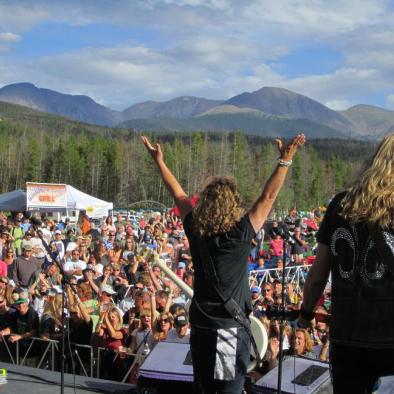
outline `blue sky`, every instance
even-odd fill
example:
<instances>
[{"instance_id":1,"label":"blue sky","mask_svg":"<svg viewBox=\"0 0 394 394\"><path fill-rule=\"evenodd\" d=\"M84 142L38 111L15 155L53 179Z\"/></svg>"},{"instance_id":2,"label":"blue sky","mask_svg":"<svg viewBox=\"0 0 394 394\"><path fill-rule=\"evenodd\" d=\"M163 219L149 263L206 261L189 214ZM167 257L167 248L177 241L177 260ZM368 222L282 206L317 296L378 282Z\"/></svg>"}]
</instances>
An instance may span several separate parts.
<instances>
[{"instance_id":1,"label":"blue sky","mask_svg":"<svg viewBox=\"0 0 394 394\"><path fill-rule=\"evenodd\" d=\"M0 0L0 86L18 82L31 82L38 86L72 94L86 94L101 104L120 110L138 102L149 100L167 100L183 94L222 100L246 91L255 91L264 86L276 86L286 88L311 97L334 109L345 109L355 104L364 103L394 109L394 12L389 0L236 0L70 0L66 2L55 0Z\"/></svg>"}]
</instances>

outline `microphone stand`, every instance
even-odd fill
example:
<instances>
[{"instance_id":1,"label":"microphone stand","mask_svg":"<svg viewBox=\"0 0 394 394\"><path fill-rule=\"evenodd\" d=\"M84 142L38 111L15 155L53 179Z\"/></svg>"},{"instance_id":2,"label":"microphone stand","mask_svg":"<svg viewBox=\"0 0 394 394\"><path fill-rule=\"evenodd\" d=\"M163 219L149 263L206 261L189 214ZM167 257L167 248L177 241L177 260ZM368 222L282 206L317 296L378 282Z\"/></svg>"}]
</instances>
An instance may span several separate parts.
<instances>
[{"instance_id":1,"label":"microphone stand","mask_svg":"<svg viewBox=\"0 0 394 394\"><path fill-rule=\"evenodd\" d=\"M281 394L282 378L283 354L284 327L286 320L286 311L285 288L285 280L286 276L285 272L287 256L286 251L288 247L288 242L284 237L283 254L283 264L281 281L282 287L281 292L281 296L282 300L279 309L281 313L279 314L280 320L279 340L278 369L277 393Z\"/></svg>"},{"instance_id":2,"label":"microphone stand","mask_svg":"<svg viewBox=\"0 0 394 394\"><path fill-rule=\"evenodd\" d=\"M62 304L61 323L62 327L61 338L61 368L60 389L60 393L64 394L64 381L65 359L65 312L66 306L65 293L66 277L62 265L58 259L58 255L56 256L47 243L44 238L42 232L38 227L39 223L31 223L41 241L48 254L58 267L60 272L62 276L61 284L62 292Z\"/></svg>"}]
</instances>

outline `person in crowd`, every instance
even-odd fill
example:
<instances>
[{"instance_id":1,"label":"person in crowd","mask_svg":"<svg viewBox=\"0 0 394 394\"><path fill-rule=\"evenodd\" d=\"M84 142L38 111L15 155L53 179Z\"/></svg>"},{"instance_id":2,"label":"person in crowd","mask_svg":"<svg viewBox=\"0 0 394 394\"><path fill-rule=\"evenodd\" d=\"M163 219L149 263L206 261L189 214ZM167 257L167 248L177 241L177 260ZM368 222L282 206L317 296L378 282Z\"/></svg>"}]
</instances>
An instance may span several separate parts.
<instances>
[{"instance_id":1,"label":"person in crowd","mask_svg":"<svg viewBox=\"0 0 394 394\"><path fill-rule=\"evenodd\" d=\"M141 310L147 307L144 300L144 296L143 289L144 287L142 283L136 283L135 287L133 292L134 306L124 313L123 318L123 323L128 325L131 327L131 331L138 327L139 320L140 318L140 314ZM138 321L135 320L138 319Z\"/></svg>"},{"instance_id":2,"label":"person in crowd","mask_svg":"<svg viewBox=\"0 0 394 394\"><path fill-rule=\"evenodd\" d=\"M94 282L95 268L91 265L89 263L83 271L83 279L78 280L77 287L77 293L80 300L84 302L91 300L96 299L99 292L99 286Z\"/></svg>"},{"instance_id":3,"label":"person in crowd","mask_svg":"<svg viewBox=\"0 0 394 394\"><path fill-rule=\"evenodd\" d=\"M83 270L85 270L87 265L86 262L80 259L80 252L78 248L77 248L72 251L70 260L65 261L63 267L65 274L69 275L76 276L78 280L83 278Z\"/></svg>"},{"instance_id":4,"label":"person in crowd","mask_svg":"<svg viewBox=\"0 0 394 394\"><path fill-rule=\"evenodd\" d=\"M273 220L271 228L268 231L268 235L270 236L271 240L276 238L277 234L278 235L282 238L284 237L284 231L283 229L279 224L277 220Z\"/></svg>"},{"instance_id":5,"label":"person in crowd","mask_svg":"<svg viewBox=\"0 0 394 394\"><path fill-rule=\"evenodd\" d=\"M14 266L16 259L12 248L7 248L6 251L4 259L5 264L6 262L7 268L7 272L6 276L10 279L14 278L13 277L13 272Z\"/></svg>"},{"instance_id":6,"label":"person in crowd","mask_svg":"<svg viewBox=\"0 0 394 394\"><path fill-rule=\"evenodd\" d=\"M291 255L292 261L296 263L297 264L303 264L304 254L306 250L307 243L304 239L301 233L301 228L299 227L295 227L293 237L292 237L294 242L291 245Z\"/></svg>"},{"instance_id":7,"label":"person in crowd","mask_svg":"<svg viewBox=\"0 0 394 394\"><path fill-rule=\"evenodd\" d=\"M53 242L56 246L56 250L58 255L60 259L64 259L63 258L65 254L65 246L62 240L62 232L59 230L55 230L54 235L54 240Z\"/></svg>"},{"instance_id":8,"label":"person in crowd","mask_svg":"<svg viewBox=\"0 0 394 394\"><path fill-rule=\"evenodd\" d=\"M290 232L293 233L296 227L299 226L300 220L297 209L298 208L294 207L290 209L288 214L285 218L284 220L284 224L286 228L286 232Z\"/></svg>"},{"instance_id":9,"label":"person in crowd","mask_svg":"<svg viewBox=\"0 0 394 394\"><path fill-rule=\"evenodd\" d=\"M12 228L10 233L13 239L12 248L14 252L18 257L22 254L22 250L21 245L24 234L24 229L23 231L21 219L20 217L16 217L14 222L14 226Z\"/></svg>"},{"instance_id":10,"label":"person in crowd","mask_svg":"<svg viewBox=\"0 0 394 394\"><path fill-rule=\"evenodd\" d=\"M10 328L15 319L14 315L16 312L14 308L9 308L7 300L5 296L0 294L0 360L3 362L12 362L12 361L8 353L6 344L3 343L7 339L6 335L10 334L8 330Z\"/></svg>"},{"instance_id":11,"label":"person in crowd","mask_svg":"<svg viewBox=\"0 0 394 394\"><path fill-rule=\"evenodd\" d=\"M99 342L99 346L103 347L107 349L117 350L121 346L126 334L123 328L123 321L122 316L118 308L113 306L106 311L100 311L100 319L97 325L96 330L98 332Z\"/></svg>"},{"instance_id":12,"label":"person in crowd","mask_svg":"<svg viewBox=\"0 0 394 394\"><path fill-rule=\"evenodd\" d=\"M3 227L0 238L1 253L3 260L6 253L5 251L8 249L10 249L14 251L12 247L12 237L8 231L4 228Z\"/></svg>"},{"instance_id":13,"label":"person in crowd","mask_svg":"<svg viewBox=\"0 0 394 394\"><path fill-rule=\"evenodd\" d=\"M177 265L176 275L182 280L183 280L184 275L186 271L186 263L182 261L179 261Z\"/></svg>"},{"instance_id":14,"label":"person in crowd","mask_svg":"<svg viewBox=\"0 0 394 394\"><path fill-rule=\"evenodd\" d=\"M29 293L32 299L32 306L34 310L38 313L39 318L41 318L44 312L46 302L48 298L48 293L53 284L49 284L47 280L44 272L40 272L38 275L38 279L33 282L29 289Z\"/></svg>"},{"instance_id":15,"label":"person in crowd","mask_svg":"<svg viewBox=\"0 0 394 394\"><path fill-rule=\"evenodd\" d=\"M330 354L334 392L339 393L371 393L378 377L394 374L394 290L393 282L394 263L394 133L390 133L382 140L372 157L366 162L359 175L355 177L350 189L335 196L329 205L317 235L318 244L315 261L311 268L304 287L304 295L300 315L299 324L305 326L314 318L313 312L322 294L331 272L332 289L331 293Z\"/></svg>"},{"instance_id":16,"label":"person in crowd","mask_svg":"<svg viewBox=\"0 0 394 394\"><path fill-rule=\"evenodd\" d=\"M154 338L152 333L152 329L151 314L150 309L142 309L140 313L140 321L139 326L132 331L131 336L131 343L129 348L129 352L135 354L134 365L129 377L129 383L136 383L136 380L139 367L143 362L145 358L150 352L154 345Z\"/></svg>"},{"instance_id":17,"label":"person in crowd","mask_svg":"<svg viewBox=\"0 0 394 394\"><path fill-rule=\"evenodd\" d=\"M8 274L8 266L6 262L2 260L0 260L0 276L7 276Z\"/></svg>"},{"instance_id":18,"label":"person in crowd","mask_svg":"<svg viewBox=\"0 0 394 394\"><path fill-rule=\"evenodd\" d=\"M253 309L255 309L257 305L261 303L262 301L261 292L261 288L258 286L253 286L250 291L251 291L251 301Z\"/></svg>"},{"instance_id":19,"label":"person in crowd","mask_svg":"<svg viewBox=\"0 0 394 394\"><path fill-rule=\"evenodd\" d=\"M48 297L47 296L40 323L40 338L49 340L47 339L59 340L61 337L61 331L62 323L61 325L62 301L62 294L55 294L57 295Z\"/></svg>"},{"instance_id":20,"label":"person in crowd","mask_svg":"<svg viewBox=\"0 0 394 394\"><path fill-rule=\"evenodd\" d=\"M0 276L0 296L2 296L8 298L10 294L8 293L10 293L9 288L10 290L9 278L6 276Z\"/></svg>"},{"instance_id":21,"label":"person in crowd","mask_svg":"<svg viewBox=\"0 0 394 394\"><path fill-rule=\"evenodd\" d=\"M285 146L279 139L277 143L280 159L272 175L266 184L261 194L246 215L241 207L240 197L233 180L226 178L211 178L202 192L195 208L177 180L165 164L163 153L159 144L154 147L146 137L142 137L142 141L156 164L164 183L172 196L180 212L190 247L195 273L194 295L190 312L192 330L191 337L191 347L194 375L194 387L198 392L225 391L242 392L247 366L249 362L250 339L248 334L232 316L228 313L209 280L205 277L200 249L202 243L207 244L206 253L212 255L218 280L227 292L236 297L236 301L242 308L247 317L251 311L250 297L246 264L250 249L251 241L262 227L282 186L292 159L299 146L304 145L305 137L302 133ZM215 353L219 350L217 330L222 328L234 328L234 339L239 343L232 357L236 365L229 367L216 362L223 358ZM233 256L237 256L236 262ZM231 260L227 256L231 256Z\"/></svg>"},{"instance_id":22,"label":"person in crowd","mask_svg":"<svg viewBox=\"0 0 394 394\"><path fill-rule=\"evenodd\" d=\"M97 247L96 259L98 264L99 263L102 264L103 267L105 267L111 263L110 260L110 256L109 258L108 252L105 241L101 240L100 240Z\"/></svg>"},{"instance_id":23,"label":"person in crowd","mask_svg":"<svg viewBox=\"0 0 394 394\"><path fill-rule=\"evenodd\" d=\"M190 252L190 247L188 239L186 235L183 235L181 239L181 243L182 242L177 250L177 255L176 262L184 262L185 264L192 260L192 258Z\"/></svg>"},{"instance_id":24,"label":"person in crowd","mask_svg":"<svg viewBox=\"0 0 394 394\"><path fill-rule=\"evenodd\" d=\"M274 302L274 287L271 283L267 282L265 282L262 286L262 299L263 297L262 303L265 308L269 305L272 305Z\"/></svg>"},{"instance_id":25,"label":"person in crowd","mask_svg":"<svg viewBox=\"0 0 394 394\"><path fill-rule=\"evenodd\" d=\"M91 227L89 218L85 210L81 210L79 213L78 224L81 229L83 235L87 235L89 232Z\"/></svg>"},{"instance_id":26,"label":"person in crowd","mask_svg":"<svg viewBox=\"0 0 394 394\"><path fill-rule=\"evenodd\" d=\"M179 314L174 317L174 327L169 331L167 336L166 341L170 342L185 343L189 343L190 339L190 331L189 320L186 312L182 313L184 314Z\"/></svg>"},{"instance_id":27,"label":"person in crowd","mask_svg":"<svg viewBox=\"0 0 394 394\"><path fill-rule=\"evenodd\" d=\"M153 335L155 342L166 340L169 332L173 327L174 320L172 315L168 312L164 312L159 315L155 321L155 323L153 326Z\"/></svg>"},{"instance_id":28,"label":"person in crowd","mask_svg":"<svg viewBox=\"0 0 394 394\"><path fill-rule=\"evenodd\" d=\"M100 316L103 312L107 312L111 307L115 306L114 298L112 298L116 295L116 291L114 291L113 287L107 284L104 284L100 286L99 299L99 310Z\"/></svg>"},{"instance_id":29,"label":"person in crowd","mask_svg":"<svg viewBox=\"0 0 394 394\"><path fill-rule=\"evenodd\" d=\"M291 346L285 354L290 355L301 356L312 359L316 359L318 357L312 352L313 348L313 342L307 330L299 328L295 330L294 335L291 342ZM268 362L268 371L274 368L278 365L278 361L279 347L280 343L278 337L279 336L272 336L269 341L269 356L267 360Z\"/></svg>"},{"instance_id":30,"label":"person in crowd","mask_svg":"<svg viewBox=\"0 0 394 394\"><path fill-rule=\"evenodd\" d=\"M30 279L33 274L37 270L41 268L41 261L37 260L36 258L32 256L32 247L29 245L25 245L22 255L16 259L13 270L13 280L17 288L18 287L28 288Z\"/></svg>"},{"instance_id":31,"label":"person in crowd","mask_svg":"<svg viewBox=\"0 0 394 394\"><path fill-rule=\"evenodd\" d=\"M284 241L282 237L278 234L277 233L273 239L272 238L269 245L271 258L281 258L283 257L284 247Z\"/></svg>"},{"instance_id":32,"label":"person in crowd","mask_svg":"<svg viewBox=\"0 0 394 394\"><path fill-rule=\"evenodd\" d=\"M113 217L111 216L107 216L107 218L105 220L105 225L109 231L109 232L113 231L111 232L116 232L116 228L113 222Z\"/></svg>"},{"instance_id":33,"label":"person in crowd","mask_svg":"<svg viewBox=\"0 0 394 394\"><path fill-rule=\"evenodd\" d=\"M122 258L123 260L127 260L128 257L131 253L134 257L135 251L135 243L133 238L130 237L125 240L125 244L123 249L122 252Z\"/></svg>"},{"instance_id":34,"label":"person in crowd","mask_svg":"<svg viewBox=\"0 0 394 394\"><path fill-rule=\"evenodd\" d=\"M18 293L15 293L16 298L13 305L12 305L16 312L13 316L14 318L9 327L3 330L3 335L9 335L8 340L12 345L19 341L19 355L27 358L25 365L34 367L36 365L39 348L39 346L34 346L29 349L30 343L29 339L38 335L39 325L39 318L37 312L28 304L29 300L21 297L27 297L27 293L22 292L20 297Z\"/></svg>"}]
</instances>

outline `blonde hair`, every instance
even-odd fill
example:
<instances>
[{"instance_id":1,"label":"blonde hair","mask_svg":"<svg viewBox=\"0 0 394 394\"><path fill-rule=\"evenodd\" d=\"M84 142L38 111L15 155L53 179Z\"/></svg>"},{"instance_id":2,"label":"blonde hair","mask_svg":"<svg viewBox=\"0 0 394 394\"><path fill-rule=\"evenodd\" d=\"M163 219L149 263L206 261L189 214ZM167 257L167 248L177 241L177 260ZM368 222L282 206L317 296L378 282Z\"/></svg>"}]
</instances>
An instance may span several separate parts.
<instances>
[{"instance_id":1,"label":"blonde hair","mask_svg":"<svg viewBox=\"0 0 394 394\"><path fill-rule=\"evenodd\" d=\"M61 319L62 309L62 294L56 294L55 298L53 300L49 300L49 299L45 302L44 307L43 314L51 316L52 318L60 320Z\"/></svg>"},{"instance_id":2,"label":"blonde hair","mask_svg":"<svg viewBox=\"0 0 394 394\"><path fill-rule=\"evenodd\" d=\"M305 351L308 352L312 352L314 343L313 342L307 330L305 329L297 328L294 333L293 341L295 341L295 336L297 332L299 332L303 334L305 343ZM293 346L294 348L294 343Z\"/></svg>"},{"instance_id":3,"label":"blonde hair","mask_svg":"<svg viewBox=\"0 0 394 394\"><path fill-rule=\"evenodd\" d=\"M228 232L242 216L244 211L241 205L241 197L236 187L234 179L230 177L209 177L207 182L193 211L193 215L195 223L195 231L198 236L211 236Z\"/></svg>"},{"instance_id":4,"label":"blonde hair","mask_svg":"<svg viewBox=\"0 0 394 394\"><path fill-rule=\"evenodd\" d=\"M123 322L122 316L118 308L116 307L111 307L108 311L108 316L113 313L114 314L117 316L118 322L116 326L114 324L113 328L118 331L122 328Z\"/></svg>"},{"instance_id":5,"label":"blonde hair","mask_svg":"<svg viewBox=\"0 0 394 394\"><path fill-rule=\"evenodd\" d=\"M354 183L342 201L342 215L350 222L354 223L362 221L385 228L393 227L394 221L394 132L385 137L379 145L371 159L365 163L360 175Z\"/></svg>"}]
</instances>

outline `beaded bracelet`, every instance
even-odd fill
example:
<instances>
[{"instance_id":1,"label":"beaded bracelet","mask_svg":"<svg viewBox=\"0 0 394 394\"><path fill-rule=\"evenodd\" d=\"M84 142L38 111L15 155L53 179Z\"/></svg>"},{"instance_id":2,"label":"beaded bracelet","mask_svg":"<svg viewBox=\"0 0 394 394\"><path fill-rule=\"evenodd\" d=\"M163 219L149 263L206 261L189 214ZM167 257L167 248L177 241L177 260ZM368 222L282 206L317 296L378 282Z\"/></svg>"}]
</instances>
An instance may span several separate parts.
<instances>
[{"instance_id":1,"label":"beaded bracelet","mask_svg":"<svg viewBox=\"0 0 394 394\"><path fill-rule=\"evenodd\" d=\"M287 161L282 159L279 156L278 159L278 165L284 167L290 167L292 164L292 160Z\"/></svg>"}]
</instances>

